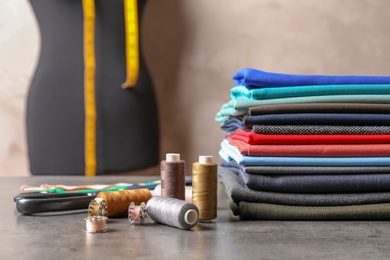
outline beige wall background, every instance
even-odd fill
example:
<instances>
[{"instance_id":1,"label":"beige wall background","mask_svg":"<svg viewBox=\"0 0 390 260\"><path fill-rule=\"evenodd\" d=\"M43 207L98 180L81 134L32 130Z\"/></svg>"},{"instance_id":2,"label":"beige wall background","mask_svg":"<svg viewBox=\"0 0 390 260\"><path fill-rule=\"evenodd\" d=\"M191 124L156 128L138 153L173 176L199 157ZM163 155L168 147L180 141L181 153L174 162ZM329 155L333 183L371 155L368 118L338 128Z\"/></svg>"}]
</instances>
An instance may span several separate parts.
<instances>
[{"instance_id":1,"label":"beige wall background","mask_svg":"<svg viewBox=\"0 0 390 260\"><path fill-rule=\"evenodd\" d=\"M238 69L248 67L277 72L290 73L372 75L390 75L390 18L388 14L390 0L330 0L324 1L302 0L212 0L150 0L146 9L142 29L143 48L155 84L160 111L162 144L161 158L168 152L179 152L188 165L196 161L199 155L214 155L217 161L219 144L224 135L214 120L214 116L222 104L229 99L229 90L233 85L231 78ZM29 176L24 124L26 95L39 52L39 30L27 0L0 0L0 175L11 176Z\"/></svg>"}]
</instances>

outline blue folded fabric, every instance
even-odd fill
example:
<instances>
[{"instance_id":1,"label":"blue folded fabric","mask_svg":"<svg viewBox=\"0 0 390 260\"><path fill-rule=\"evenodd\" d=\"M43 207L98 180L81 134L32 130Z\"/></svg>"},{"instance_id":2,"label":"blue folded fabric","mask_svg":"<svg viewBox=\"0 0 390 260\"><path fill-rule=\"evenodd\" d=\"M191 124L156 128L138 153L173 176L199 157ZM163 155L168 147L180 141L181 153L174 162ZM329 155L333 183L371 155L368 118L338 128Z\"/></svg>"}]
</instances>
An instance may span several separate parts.
<instances>
[{"instance_id":1,"label":"blue folded fabric","mask_svg":"<svg viewBox=\"0 0 390 260\"><path fill-rule=\"evenodd\" d=\"M261 156L258 157L242 155L238 149L234 146L230 145L225 139L221 144L221 148L219 154L223 160L227 161L234 160L240 165L245 166L261 166L259 165L268 166L335 166L390 166L390 157L320 157L267 157Z\"/></svg>"},{"instance_id":2,"label":"blue folded fabric","mask_svg":"<svg viewBox=\"0 0 390 260\"><path fill-rule=\"evenodd\" d=\"M243 85L250 89L260 87L269 87L292 86L326 85L363 84L390 84L390 76L358 76L348 75L342 76L320 75L285 74L267 72L250 68L245 68L238 71L233 77L233 81L238 85Z\"/></svg>"},{"instance_id":3,"label":"blue folded fabric","mask_svg":"<svg viewBox=\"0 0 390 260\"><path fill-rule=\"evenodd\" d=\"M232 118L228 120L221 126L221 129L227 132L227 133L231 133L238 129L245 129L244 124L243 120L242 120L238 118Z\"/></svg>"}]
</instances>

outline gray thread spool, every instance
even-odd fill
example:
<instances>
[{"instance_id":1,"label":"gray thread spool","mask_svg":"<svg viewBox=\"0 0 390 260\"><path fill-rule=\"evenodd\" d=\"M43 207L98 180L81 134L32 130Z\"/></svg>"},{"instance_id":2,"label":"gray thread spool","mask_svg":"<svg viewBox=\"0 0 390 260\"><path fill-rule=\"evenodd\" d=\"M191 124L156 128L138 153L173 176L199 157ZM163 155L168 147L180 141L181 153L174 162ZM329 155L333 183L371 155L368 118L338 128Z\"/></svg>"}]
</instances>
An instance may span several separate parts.
<instances>
[{"instance_id":1,"label":"gray thread spool","mask_svg":"<svg viewBox=\"0 0 390 260\"><path fill-rule=\"evenodd\" d=\"M166 160L161 162L161 197L176 198L181 200L185 200L185 161L180 160L180 154L168 153L166 155Z\"/></svg>"},{"instance_id":2,"label":"gray thread spool","mask_svg":"<svg viewBox=\"0 0 390 260\"><path fill-rule=\"evenodd\" d=\"M197 224L199 217L199 210L193 203L189 203L178 199L173 198L169 198L159 197L156 196L151 198L147 203L147 214L150 219L156 222L186 230L193 228Z\"/></svg>"}]
</instances>

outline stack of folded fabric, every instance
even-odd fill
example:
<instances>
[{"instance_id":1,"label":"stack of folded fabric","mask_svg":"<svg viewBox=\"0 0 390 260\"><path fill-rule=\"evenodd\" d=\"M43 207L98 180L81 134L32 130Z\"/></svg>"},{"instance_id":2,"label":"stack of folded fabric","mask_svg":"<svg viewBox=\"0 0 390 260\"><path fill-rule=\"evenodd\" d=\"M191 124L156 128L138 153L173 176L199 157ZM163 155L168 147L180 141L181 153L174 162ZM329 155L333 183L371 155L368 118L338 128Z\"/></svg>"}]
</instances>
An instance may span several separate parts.
<instances>
[{"instance_id":1,"label":"stack of folded fabric","mask_svg":"<svg viewBox=\"0 0 390 260\"><path fill-rule=\"evenodd\" d=\"M237 86L231 88L231 100L223 106L215 118L228 134L221 144L220 156L224 159L218 174L224 183L231 200L231 207L234 214L239 215L241 219L281 219L304 220L357 219L390 219L390 76L340 76L284 74L272 73L251 69L244 69L237 72L233 79Z\"/></svg>"}]
</instances>

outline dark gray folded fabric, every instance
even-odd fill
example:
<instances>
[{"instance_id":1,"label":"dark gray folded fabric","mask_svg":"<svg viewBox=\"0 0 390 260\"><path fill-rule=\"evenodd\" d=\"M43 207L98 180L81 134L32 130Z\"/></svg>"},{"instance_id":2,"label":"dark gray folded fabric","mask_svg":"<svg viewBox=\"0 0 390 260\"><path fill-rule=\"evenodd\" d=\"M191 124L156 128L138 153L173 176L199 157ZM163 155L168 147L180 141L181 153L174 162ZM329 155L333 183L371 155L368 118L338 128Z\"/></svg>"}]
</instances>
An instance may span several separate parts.
<instances>
[{"instance_id":1,"label":"dark gray folded fabric","mask_svg":"<svg viewBox=\"0 0 390 260\"><path fill-rule=\"evenodd\" d=\"M290 193L288 192L311 193L338 193L361 192L371 192L390 191L390 174L361 174L347 175L343 174L335 175L267 175L247 174L243 172L240 175L246 183L247 187L254 190L282 192ZM241 176L246 175L245 178Z\"/></svg>"},{"instance_id":2,"label":"dark gray folded fabric","mask_svg":"<svg viewBox=\"0 0 390 260\"><path fill-rule=\"evenodd\" d=\"M239 214L241 220L360 220L364 219L369 220L390 219L390 203L370 204L343 206L323 206L319 207L297 206L279 205L263 203L256 203L240 202L238 210L234 210L233 213Z\"/></svg>"},{"instance_id":3,"label":"dark gray folded fabric","mask_svg":"<svg viewBox=\"0 0 390 260\"><path fill-rule=\"evenodd\" d=\"M237 204L242 201L258 203L264 203L299 206L335 206L356 205L365 204L386 203L390 203L390 192L351 193L310 194L290 193L271 192L263 191L255 191L247 188L241 178L231 171L223 167L218 167L218 175L225 185L228 196Z\"/></svg>"},{"instance_id":4,"label":"dark gray folded fabric","mask_svg":"<svg viewBox=\"0 0 390 260\"><path fill-rule=\"evenodd\" d=\"M251 131L261 134L325 134L384 134L390 134L390 126L368 126L352 125L348 126L342 125L254 125L251 127ZM243 129L243 126L238 123L239 120L233 124L234 123L229 120L224 124L228 125L225 128L229 127L230 132L236 129ZM221 128L226 131L224 128L225 125Z\"/></svg>"},{"instance_id":5,"label":"dark gray folded fabric","mask_svg":"<svg viewBox=\"0 0 390 260\"><path fill-rule=\"evenodd\" d=\"M348 114L328 113L305 113L295 114L292 113L288 114L273 114L249 116L245 116L244 119L233 117L223 123L221 129L228 132L232 132L238 129L249 129L255 133L266 134L386 134L390 133L390 125L389 127L390 118L390 114L366 114L352 113Z\"/></svg>"},{"instance_id":6,"label":"dark gray folded fabric","mask_svg":"<svg viewBox=\"0 0 390 260\"><path fill-rule=\"evenodd\" d=\"M243 166L239 165L236 161L232 160L228 162L224 161L221 164L221 166L226 167L233 167L250 174L273 175L312 175L321 174L325 175L336 174L359 174L382 173L390 173L390 166L356 166L358 167L350 166Z\"/></svg>"}]
</instances>

